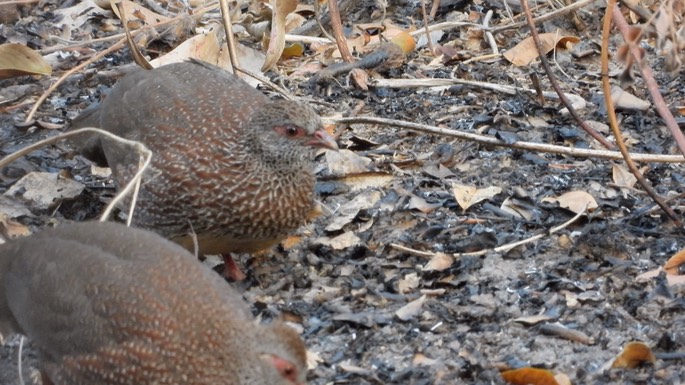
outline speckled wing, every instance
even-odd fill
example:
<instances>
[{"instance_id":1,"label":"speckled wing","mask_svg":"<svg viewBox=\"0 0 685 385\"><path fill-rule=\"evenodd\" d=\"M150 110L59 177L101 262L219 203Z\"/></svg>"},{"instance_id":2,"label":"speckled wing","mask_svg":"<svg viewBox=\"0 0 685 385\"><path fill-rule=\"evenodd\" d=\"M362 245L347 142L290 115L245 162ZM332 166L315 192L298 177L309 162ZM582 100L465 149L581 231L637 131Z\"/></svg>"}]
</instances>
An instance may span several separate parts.
<instances>
[{"instance_id":1,"label":"speckled wing","mask_svg":"<svg viewBox=\"0 0 685 385\"><path fill-rule=\"evenodd\" d=\"M94 126L126 138L145 142L155 154L165 150L168 143L176 141L202 141L201 137L211 131L219 130L228 141L237 140L236 134L255 109L268 101L267 97L235 76L209 64L196 62L181 62L150 70L137 70L121 79L102 102L87 109L72 122L72 128ZM109 150L104 153L110 164L131 163L120 153L123 148L106 143L104 147ZM101 143L89 140L90 147L85 156L95 153L93 148ZM171 130L158 130L159 126L170 126ZM220 110L220 120L215 116Z\"/></svg>"},{"instance_id":2,"label":"speckled wing","mask_svg":"<svg viewBox=\"0 0 685 385\"><path fill-rule=\"evenodd\" d=\"M252 316L240 296L212 270L203 266L190 254L179 246L154 234L112 223L82 223L49 230L0 246L2 295L20 331L30 336L50 361L58 357L97 351L104 346L116 346L129 341L149 341L152 345L165 338L164 333L168 330L184 330L186 337L193 323L203 324L214 315L219 319L251 320ZM183 311L192 300L192 309ZM172 344L180 342L168 340ZM225 304L225 308L216 304Z\"/></svg>"}]
</instances>

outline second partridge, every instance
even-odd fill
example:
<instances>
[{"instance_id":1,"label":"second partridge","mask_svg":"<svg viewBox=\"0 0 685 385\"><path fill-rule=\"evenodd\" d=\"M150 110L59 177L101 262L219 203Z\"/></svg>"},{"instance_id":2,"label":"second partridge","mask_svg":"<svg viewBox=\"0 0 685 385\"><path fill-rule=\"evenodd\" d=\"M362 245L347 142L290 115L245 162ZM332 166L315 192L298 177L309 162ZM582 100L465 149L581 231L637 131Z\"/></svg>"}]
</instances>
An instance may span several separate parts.
<instances>
[{"instance_id":1,"label":"second partridge","mask_svg":"<svg viewBox=\"0 0 685 385\"><path fill-rule=\"evenodd\" d=\"M129 228L117 223L86 223L61 226L0 245L0 333L17 332L27 335L39 350L42 372L55 385L293 385L305 383L306 350L296 331L280 323L264 326L256 324L241 296L223 279L181 247L149 231Z\"/></svg>"}]
</instances>

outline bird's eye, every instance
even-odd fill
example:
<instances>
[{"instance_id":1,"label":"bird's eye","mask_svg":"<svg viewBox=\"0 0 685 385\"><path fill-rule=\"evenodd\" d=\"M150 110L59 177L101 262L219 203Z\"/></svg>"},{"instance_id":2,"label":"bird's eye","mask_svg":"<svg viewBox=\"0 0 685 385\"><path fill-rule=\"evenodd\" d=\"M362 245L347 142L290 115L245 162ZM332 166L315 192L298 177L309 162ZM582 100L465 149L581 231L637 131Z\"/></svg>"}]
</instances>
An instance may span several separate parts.
<instances>
[{"instance_id":1,"label":"bird's eye","mask_svg":"<svg viewBox=\"0 0 685 385\"><path fill-rule=\"evenodd\" d=\"M294 137L298 135L298 128L295 126L289 125L285 127L286 135L290 137Z\"/></svg>"},{"instance_id":2,"label":"bird's eye","mask_svg":"<svg viewBox=\"0 0 685 385\"><path fill-rule=\"evenodd\" d=\"M303 130L299 127L297 125L289 124L285 124L287 125L277 126L275 127L276 131L280 133L282 135L289 138L293 138L304 135L303 134Z\"/></svg>"}]
</instances>

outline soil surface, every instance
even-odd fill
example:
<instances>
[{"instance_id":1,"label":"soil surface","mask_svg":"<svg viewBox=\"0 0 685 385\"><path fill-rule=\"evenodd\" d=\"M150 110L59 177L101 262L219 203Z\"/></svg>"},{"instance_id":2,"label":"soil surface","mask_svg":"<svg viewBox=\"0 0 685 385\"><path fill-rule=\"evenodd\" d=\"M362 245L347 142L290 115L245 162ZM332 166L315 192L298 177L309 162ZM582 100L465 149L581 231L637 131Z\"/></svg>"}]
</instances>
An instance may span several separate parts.
<instances>
[{"instance_id":1,"label":"soil surface","mask_svg":"<svg viewBox=\"0 0 685 385\"><path fill-rule=\"evenodd\" d=\"M255 313L265 320L282 318L298 326L311 354L310 384L505 384L500 370L527 367L543 368L568 376L573 384L677 384L685 382L685 285L670 285L665 274L640 280L639 275L659 268L685 245L685 237L638 184L621 184L624 162L513 149L382 125L338 125L340 153L319 155L317 198L325 205L324 214L305 225L283 244L262 254L240 256L250 279L238 284ZM287 60L266 76L317 107L323 117L368 116L396 119L489 136L505 142L536 142L575 148L601 148L555 100L522 93L506 94L478 86L458 85L438 87L372 87L361 91L343 74L313 88L309 80L315 74L294 71L321 58L308 49L302 57ZM33 125L21 125L37 98L64 72L82 61L73 52L90 56L109 47L112 43L92 43L53 59L53 75L1 80L0 150L3 156L65 130L70 120L105 92L132 62L128 48L121 49L67 79L39 108ZM4 192L30 172L59 173L86 186L82 193L41 208L18 193L2 196L0 207L6 234L13 226L34 231L63 222L96 219L116 191L112 180L98 172L67 143L62 142L36 151L1 170L0 191ZM436 59L424 45L409 53L402 65L368 72L372 77L386 79L455 78L532 89L535 76L543 90L553 90L539 64L517 67L502 58L467 61L491 52L482 30L469 25L445 29L437 42L443 59ZM604 2L597 1L576 12L577 24L570 15L543 23L538 30L579 37L571 51L559 50L552 57L554 74L564 91L582 97L588 105L579 112L586 121L607 122L602 92L599 55ZM624 108L618 112L621 128L632 153L678 154L676 145L650 100L640 75L626 91L651 105L645 109ZM67 44L56 11L76 4L44 1L19 8L18 18L0 26L0 42L19 42L40 51ZM482 1L443 1L429 24L453 21L480 23L488 10L494 10L491 27L511 23L501 0ZM682 221L684 166L678 163L640 163L646 179L662 197L676 197L670 204ZM647 38L642 46L668 106L674 112L684 101L683 74L668 74L663 56ZM609 367L628 343L642 341L656 354L656 360L631 369ZM389 3L385 16L397 26L423 28L420 2ZM9 336L0 350L0 385L17 384L18 336ZM344 26L381 21L383 14L377 3L358 1L342 9ZM122 32L119 20L110 15L90 18L85 24L99 37ZM529 35L527 27L500 30L493 35L500 51L512 48ZM30 344L22 350L24 382L36 383L37 352ZM561 197L572 191L571 203L592 198L597 205L569 224L576 214ZM147 54L154 57L175 48L179 41L150 42ZM464 192L484 196L467 208L456 197ZM624 67L611 60L610 75L616 85ZM540 238L503 251L496 248L536 236ZM622 40L615 30L610 49L614 53ZM613 142L609 129L599 123L593 126ZM86 41L86 37L73 30L67 39ZM551 12L546 1L534 15ZM242 37L243 43L256 47L259 40ZM642 4L655 13L656 4ZM173 12L172 2L161 5Z\"/></svg>"}]
</instances>

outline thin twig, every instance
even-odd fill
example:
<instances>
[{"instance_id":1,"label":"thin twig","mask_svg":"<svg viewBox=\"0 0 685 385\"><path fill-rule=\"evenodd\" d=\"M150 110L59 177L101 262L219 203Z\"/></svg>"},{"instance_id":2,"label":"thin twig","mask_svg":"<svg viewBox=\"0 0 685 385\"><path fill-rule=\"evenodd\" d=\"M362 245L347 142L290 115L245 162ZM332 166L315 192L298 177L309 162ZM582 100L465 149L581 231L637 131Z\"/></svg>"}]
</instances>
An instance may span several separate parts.
<instances>
[{"instance_id":1,"label":"thin twig","mask_svg":"<svg viewBox=\"0 0 685 385\"><path fill-rule=\"evenodd\" d=\"M28 4L38 2L41 0L6 0L4 1L0 1L0 5L20 4Z\"/></svg>"},{"instance_id":2,"label":"thin twig","mask_svg":"<svg viewBox=\"0 0 685 385\"><path fill-rule=\"evenodd\" d=\"M148 168L152 157L152 153L143 143L123 138L102 129L86 127L71 131L65 132L55 136L41 140L8 155L0 160L0 167L1 169L17 159L45 146L62 140L74 136L86 133L93 133L104 136L108 138L124 145L129 146L140 155L142 159L140 167L129 183L114 197L101 216L100 221L105 221L109 216L116 205L125 198L125 196L133 190L138 188L144 171ZM132 198L131 211L135 205L136 193ZM129 223L131 217L129 215Z\"/></svg>"},{"instance_id":3,"label":"thin twig","mask_svg":"<svg viewBox=\"0 0 685 385\"><path fill-rule=\"evenodd\" d=\"M549 153L565 155L583 158L596 158L612 160L623 160L622 155L618 151L599 150L576 148L570 148L549 144L525 142L521 141L513 143L507 143L493 137L427 125L404 121L372 117L347 117L345 118L330 119L331 122L339 124L376 124L399 127L432 134L457 138L477 142L483 144L508 148ZM643 162L674 163L685 163L685 158L679 155L658 155L638 153L630 155L636 160Z\"/></svg>"},{"instance_id":4,"label":"thin twig","mask_svg":"<svg viewBox=\"0 0 685 385\"><path fill-rule=\"evenodd\" d=\"M585 122L580 116L567 98L559 85L546 57L546 54L541 42L534 23L533 18L528 5L528 0L521 0L520 3L529 25L531 36L534 42L539 55L539 58L551 85L554 90L558 95L561 102L567 109L571 115L581 128L589 135L596 140L606 148L614 150L615 146Z\"/></svg>"},{"instance_id":5,"label":"thin twig","mask_svg":"<svg viewBox=\"0 0 685 385\"><path fill-rule=\"evenodd\" d=\"M505 253L514 248L537 240L555 233L567 227L573 223L587 212L584 210L575 215L574 217L560 225L555 227L544 233L535 235L526 239L508 244L489 249L480 250L475 252L447 254L455 258L470 256L481 256L492 252L499 253ZM445 254L443 253L427 252L411 248L397 244L393 243L389 244L389 247L418 256L431 258L439 254Z\"/></svg>"},{"instance_id":6,"label":"thin twig","mask_svg":"<svg viewBox=\"0 0 685 385\"><path fill-rule=\"evenodd\" d=\"M486 27L481 24L466 22L460 22L450 21L448 22L437 23L430 26L426 29L419 29L409 32L409 34L415 37L435 31L446 30L463 27L470 27L494 33L497 33L506 30L526 26L526 21L513 24L495 27ZM538 17L534 19L535 24L539 24L565 15L594 1L595 0L582 0L568 6ZM294 34L289 37L295 39ZM291 41L287 39L289 35L286 35L286 40Z\"/></svg>"},{"instance_id":7,"label":"thin twig","mask_svg":"<svg viewBox=\"0 0 685 385\"><path fill-rule=\"evenodd\" d=\"M328 32L322 23L321 18L322 4L318 1L314 1L314 6L315 18L318 25L321 31L326 38L322 40L329 40L324 43L335 42L335 38ZM288 35L286 33L286 41Z\"/></svg>"},{"instance_id":8,"label":"thin twig","mask_svg":"<svg viewBox=\"0 0 685 385\"><path fill-rule=\"evenodd\" d=\"M565 15L573 11L581 8L587 5L596 1L597 0L581 0L572 4L540 16L533 19L533 23L537 25L542 23ZM515 29L526 26L528 24L527 20L522 22L507 25L495 27L489 30L493 33L497 33L506 30L511 29Z\"/></svg>"},{"instance_id":9,"label":"thin twig","mask_svg":"<svg viewBox=\"0 0 685 385\"><path fill-rule=\"evenodd\" d=\"M490 21L494 13L491 9L486 14L483 20L482 24L484 28L486 40L487 40L493 54L500 54L498 49L497 44L491 31L486 30L489 26Z\"/></svg>"},{"instance_id":10,"label":"thin twig","mask_svg":"<svg viewBox=\"0 0 685 385\"><path fill-rule=\"evenodd\" d=\"M25 385L25 383L23 377L23 351L24 341L25 337L21 335L19 343L18 356L18 373L19 381L20 385Z\"/></svg>"},{"instance_id":11,"label":"thin twig","mask_svg":"<svg viewBox=\"0 0 685 385\"><path fill-rule=\"evenodd\" d=\"M55 36L51 36L51 38L66 41L65 45L57 45L39 50L38 52L43 55L58 51L67 50L79 47L87 46L100 43L117 40L121 39L125 37L125 33L119 33L119 34L90 40L77 42L68 40ZM133 37L147 28L156 28L181 21L186 15L182 14L171 19L167 20L138 29L132 32ZM193 20L197 20L206 13L216 9L218 5L214 4L195 11L191 17Z\"/></svg>"},{"instance_id":12,"label":"thin twig","mask_svg":"<svg viewBox=\"0 0 685 385\"><path fill-rule=\"evenodd\" d=\"M457 84L465 85L505 93L511 95L517 95L521 93L526 93L537 97L536 90L492 83L461 79L453 77L449 79L437 78L407 79L375 79L369 82L370 86L376 87L397 88L426 87L430 87L449 86ZM578 109L584 108L587 103L582 97L572 94L565 94L567 98L571 100L573 106ZM543 92L543 97L558 100L559 96L554 91Z\"/></svg>"},{"instance_id":13,"label":"thin twig","mask_svg":"<svg viewBox=\"0 0 685 385\"><path fill-rule=\"evenodd\" d=\"M235 69L239 72L246 74L246 75L255 79L262 83L262 85L280 94L285 98L289 100L296 100L295 96L290 92L288 90L278 86L269 79L263 76L242 68L236 67Z\"/></svg>"},{"instance_id":14,"label":"thin twig","mask_svg":"<svg viewBox=\"0 0 685 385\"><path fill-rule=\"evenodd\" d=\"M235 69L240 67L236 52L236 44L232 29L232 23L230 17L230 12L227 0L219 0L220 7L222 16L222 20L224 28L226 34L227 48L228 49L231 67L228 71L235 73Z\"/></svg>"},{"instance_id":15,"label":"thin twig","mask_svg":"<svg viewBox=\"0 0 685 385\"><path fill-rule=\"evenodd\" d=\"M646 86L654 103L655 108L673 136L681 153L685 156L685 136L683 133L664 100L658 85L655 80L651 69L647 66L642 58L643 55L639 51L639 47L629 41L627 37L630 36L629 26L623 15L618 16L619 10L614 10L614 23L625 38L626 42L630 48L630 52L634 59L643 77Z\"/></svg>"},{"instance_id":16,"label":"thin twig","mask_svg":"<svg viewBox=\"0 0 685 385\"><path fill-rule=\"evenodd\" d=\"M435 55L436 54L431 37L428 31L428 18L426 10L425 0L421 0L422 15L424 24L424 29L426 34L427 42L431 55Z\"/></svg>"},{"instance_id":17,"label":"thin twig","mask_svg":"<svg viewBox=\"0 0 685 385\"><path fill-rule=\"evenodd\" d=\"M72 74L78 71L108 54L122 48L126 42L126 38L123 38L110 47L87 60L66 72L42 94L36 102L25 120L27 122L31 121L38 109L53 91L58 87Z\"/></svg>"},{"instance_id":18,"label":"thin twig","mask_svg":"<svg viewBox=\"0 0 685 385\"><path fill-rule=\"evenodd\" d=\"M118 0L115 4L119 13L121 22L124 29L129 48L130 51L135 63L139 66L147 70L151 70L153 68L149 61L144 56L135 42L128 26L128 22L124 3Z\"/></svg>"},{"instance_id":19,"label":"thin twig","mask_svg":"<svg viewBox=\"0 0 685 385\"><path fill-rule=\"evenodd\" d=\"M628 168L638 181L642 187L676 225L682 229L683 225L673 210L668 206L647 181L639 170L631 156L624 142L615 112L615 106L611 95L608 71L608 47L611 28L612 16L615 20L614 21L618 26L622 17L621 12L616 5L616 0L609 0L606 11L603 27L602 47L601 54L601 73L606 107L610 125L616 139L619 150L623 157ZM641 63L639 50L635 46L628 38L627 23L623 20L625 28L619 28L625 40L629 47L634 59ZM648 77L645 71L650 69L644 65L638 65L643 74L645 81Z\"/></svg>"},{"instance_id":20,"label":"thin twig","mask_svg":"<svg viewBox=\"0 0 685 385\"><path fill-rule=\"evenodd\" d=\"M344 35L341 21L341 17L338 6L337 0L331 0L328 2L329 8L329 12L331 19L331 24L336 42L342 58L345 62L350 63L354 62L354 59L351 54L348 47L346 39Z\"/></svg>"},{"instance_id":21,"label":"thin twig","mask_svg":"<svg viewBox=\"0 0 685 385\"><path fill-rule=\"evenodd\" d=\"M123 199L130 190L129 186L134 185L127 219L127 226L131 226L135 208L142 181L142 173L149 165L151 158L144 159L142 156L139 158L138 171L134 176L132 180L127 184L125 189L120 192L106 208L101 216L100 221L103 222L107 220L111 212L116 206L117 203ZM115 199L120 197L120 199Z\"/></svg>"},{"instance_id":22,"label":"thin twig","mask_svg":"<svg viewBox=\"0 0 685 385\"><path fill-rule=\"evenodd\" d=\"M331 35L331 41L327 38L299 35L285 34L285 38L286 42L299 42L309 44L328 44L336 41Z\"/></svg>"}]
</instances>

